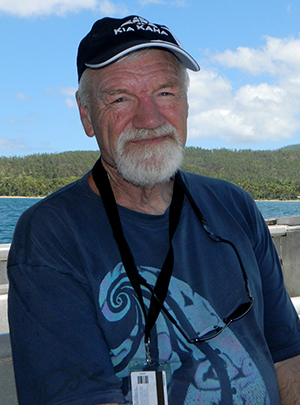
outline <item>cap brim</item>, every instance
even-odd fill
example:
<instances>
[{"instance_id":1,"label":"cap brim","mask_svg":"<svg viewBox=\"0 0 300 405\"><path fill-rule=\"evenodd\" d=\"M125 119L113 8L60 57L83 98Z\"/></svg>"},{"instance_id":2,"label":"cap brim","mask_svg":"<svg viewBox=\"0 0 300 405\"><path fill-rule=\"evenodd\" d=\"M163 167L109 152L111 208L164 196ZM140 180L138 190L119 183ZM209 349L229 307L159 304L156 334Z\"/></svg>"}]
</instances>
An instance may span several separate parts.
<instances>
[{"instance_id":1,"label":"cap brim","mask_svg":"<svg viewBox=\"0 0 300 405\"><path fill-rule=\"evenodd\" d=\"M142 42L140 41L137 43L133 42L121 45L123 49L115 51L112 57L112 51L110 51L110 56L109 54L105 55L101 54L101 61L99 61L99 56L96 57L89 61L85 63L85 66L94 69L101 68L113 62L129 53L140 49L152 47L157 47L164 48L172 52L180 61L185 67L193 71L199 71L200 67L196 61L185 51L181 48L169 42L162 41L156 40Z\"/></svg>"}]
</instances>

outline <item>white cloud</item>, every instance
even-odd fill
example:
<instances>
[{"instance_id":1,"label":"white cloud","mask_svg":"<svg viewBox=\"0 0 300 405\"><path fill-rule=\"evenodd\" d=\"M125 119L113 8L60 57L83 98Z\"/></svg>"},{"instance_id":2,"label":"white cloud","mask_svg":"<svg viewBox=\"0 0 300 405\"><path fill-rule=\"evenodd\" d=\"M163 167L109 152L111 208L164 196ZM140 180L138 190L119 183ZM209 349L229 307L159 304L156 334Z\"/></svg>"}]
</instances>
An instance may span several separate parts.
<instances>
[{"instance_id":1,"label":"white cloud","mask_svg":"<svg viewBox=\"0 0 300 405\"><path fill-rule=\"evenodd\" d=\"M13 15L20 17L42 16L49 15L63 15L69 12L77 12L85 9L89 9L99 11L104 14L108 14L113 15L121 12L119 10L125 10L125 6L119 5L109 0L41 0L0 0L0 12Z\"/></svg>"},{"instance_id":2,"label":"white cloud","mask_svg":"<svg viewBox=\"0 0 300 405\"><path fill-rule=\"evenodd\" d=\"M67 107L71 109L77 108L77 104L75 100L75 93L77 90L75 87L71 86L70 87L66 87L58 89L63 96L67 96L68 97L64 99L64 102Z\"/></svg>"},{"instance_id":3,"label":"white cloud","mask_svg":"<svg viewBox=\"0 0 300 405\"><path fill-rule=\"evenodd\" d=\"M38 115L34 113L32 113L30 114L24 118L19 118L17 119L13 118L9 119L9 124L13 126L25 125L35 123L38 121Z\"/></svg>"},{"instance_id":4,"label":"white cloud","mask_svg":"<svg viewBox=\"0 0 300 405\"><path fill-rule=\"evenodd\" d=\"M61 103L63 102L68 108L72 109L77 108L77 102L76 104L75 94L78 88L71 86L67 87L49 88L44 91L49 95L57 102Z\"/></svg>"},{"instance_id":5,"label":"white cloud","mask_svg":"<svg viewBox=\"0 0 300 405\"><path fill-rule=\"evenodd\" d=\"M300 39L290 38L282 38L284 39L270 37L266 36L266 45L258 49L243 47L238 47L236 51L227 50L212 57L212 60L217 62L226 67L239 69L255 76L267 73L269 74L281 76L287 74L288 71L300 68Z\"/></svg>"},{"instance_id":6,"label":"white cloud","mask_svg":"<svg viewBox=\"0 0 300 405\"><path fill-rule=\"evenodd\" d=\"M69 96L75 96L75 94L77 90L77 88L72 86L68 86L70 87L60 87L59 90L61 94Z\"/></svg>"},{"instance_id":7,"label":"white cloud","mask_svg":"<svg viewBox=\"0 0 300 405\"><path fill-rule=\"evenodd\" d=\"M69 97L65 99L64 102L67 107L71 109L76 109L77 107L77 105L74 98Z\"/></svg>"},{"instance_id":8,"label":"white cloud","mask_svg":"<svg viewBox=\"0 0 300 405\"><path fill-rule=\"evenodd\" d=\"M167 3L163 0L139 0L138 2L141 6L145 6L151 4L165 4Z\"/></svg>"},{"instance_id":9,"label":"white cloud","mask_svg":"<svg viewBox=\"0 0 300 405\"><path fill-rule=\"evenodd\" d=\"M23 93L17 93L16 96L17 99L21 101L27 101L31 98Z\"/></svg>"},{"instance_id":10,"label":"white cloud","mask_svg":"<svg viewBox=\"0 0 300 405\"><path fill-rule=\"evenodd\" d=\"M102 0L98 2L98 6L97 7L102 14L112 16L117 14L122 13L121 9L124 9L124 13L128 12L127 11L124 7L125 6L115 4L109 0Z\"/></svg>"},{"instance_id":11,"label":"white cloud","mask_svg":"<svg viewBox=\"0 0 300 405\"><path fill-rule=\"evenodd\" d=\"M191 85L189 101L190 105L190 122L189 139L199 139L209 137L219 137L226 140L228 144L233 143L257 143L268 140L273 141L291 138L293 134L300 129L300 121L295 117L299 111L299 98L298 107L294 106L290 94L280 87L264 83L257 85L245 85L234 91L227 78L223 78L214 72L209 71L191 75Z\"/></svg>"},{"instance_id":12,"label":"white cloud","mask_svg":"<svg viewBox=\"0 0 300 405\"><path fill-rule=\"evenodd\" d=\"M235 51L227 50L211 57L211 62L216 62L227 68L235 68L251 75L271 75L271 79L267 82L263 80L254 84L244 84L235 91L228 78L220 75L220 69L204 68L199 74L191 73L190 102L190 120L189 139L199 139L209 137L218 137L226 140L229 145L235 143L257 143L267 141L277 141L292 138L294 134L300 130L300 69L300 39L288 38L282 39L266 37L266 45L260 49L239 48Z\"/></svg>"},{"instance_id":13,"label":"white cloud","mask_svg":"<svg viewBox=\"0 0 300 405\"><path fill-rule=\"evenodd\" d=\"M24 149L27 147L22 139L10 139L2 137L0 137L0 154L2 150L3 151L7 151L19 149Z\"/></svg>"}]
</instances>

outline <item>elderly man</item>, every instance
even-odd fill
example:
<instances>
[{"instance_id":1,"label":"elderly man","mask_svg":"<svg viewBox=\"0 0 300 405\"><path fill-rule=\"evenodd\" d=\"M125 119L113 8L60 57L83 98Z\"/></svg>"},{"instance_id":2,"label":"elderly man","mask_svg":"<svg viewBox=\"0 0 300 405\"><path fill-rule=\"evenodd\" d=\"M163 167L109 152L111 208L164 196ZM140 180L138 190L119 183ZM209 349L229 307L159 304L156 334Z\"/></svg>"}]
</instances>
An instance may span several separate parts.
<instances>
[{"instance_id":1,"label":"elderly man","mask_svg":"<svg viewBox=\"0 0 300 405\"><path fill-rule=\"evenodd\" d=\"M81 118L86 134L97 139L102 157L83 178L48 197L24 213L17 224L8 262L10 284L9 313L15 374L20 404L69 404L84 405L132 403L136 405L247 404L260 405L299 404L300 327L298 318L284 287L280 265L265 223L249 195L232 184L179 171L186 139L188 109L187 94L188 80L186 69L199 70L198 64L186 53L167 28L136 16L130 16L120 20L108 18L97 21L79 46L78 57L79 88L77 98Z\"/></svg>"}]
</instances>

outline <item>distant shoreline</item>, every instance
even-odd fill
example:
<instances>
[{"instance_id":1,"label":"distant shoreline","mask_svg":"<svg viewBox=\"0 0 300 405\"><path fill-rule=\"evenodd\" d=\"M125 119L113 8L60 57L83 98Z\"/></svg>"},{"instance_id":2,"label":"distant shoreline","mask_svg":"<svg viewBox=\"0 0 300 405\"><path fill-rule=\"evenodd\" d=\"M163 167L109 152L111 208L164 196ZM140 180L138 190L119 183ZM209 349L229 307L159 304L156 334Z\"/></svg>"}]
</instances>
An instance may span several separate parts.
<instances>
[{"instance_id":1,"label":"distant shoreline","mask_svg":"<svg viewBox=\"0 0 300 405\"><path fill-rule=\"evenodd\" d=\"M300 204L300 199L283 200L275 199L268 200L264 199L257 199L254 201L263 202L299 202ZM9 198L22 198L35 199L39 198L40 199L45 198L45 196L0 196L0 200L2 198L6 199Z\"/></svg>"},{"instance_id":2,"label":"distant shoreline","mask_svg":"<svg viewBox=\"0 0 300 405\"><path fill-rule=\"evenodd\" d=\"M32 196L0 196L0 198L5 198L3 199L10 198L27 198L29 199L33 198L35 199L39 198L41 198L39 199L44 198L44 196L40 196L36 197Z\"/></svg>"},{"instance_id":3,"label":"distant shoreline","mask_svg":"<svg viewBox=\"0 0 300 405\"><path fill-rule=\"evenodd\" d=\"M283 200L273 199L269 200L261 199L260 200L256 200L254 201L263 202L300 202L300 199Z\"/></svg>"}]
</instances>

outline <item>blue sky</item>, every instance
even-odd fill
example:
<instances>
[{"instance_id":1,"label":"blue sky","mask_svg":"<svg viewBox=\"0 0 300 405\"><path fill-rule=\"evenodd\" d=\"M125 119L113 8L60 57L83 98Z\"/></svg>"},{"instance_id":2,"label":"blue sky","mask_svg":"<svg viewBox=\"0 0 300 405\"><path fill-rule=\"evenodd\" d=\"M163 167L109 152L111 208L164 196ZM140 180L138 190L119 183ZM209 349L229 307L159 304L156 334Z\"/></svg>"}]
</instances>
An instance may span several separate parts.
<instances>
[{"instance_id":1,"label":"blue sky","mask_svg":"<svg viewBox=\"0 0 300 405\"><path fill-rule=\"evenodd\" d=\"M50 153L74 150L97 150L96 142L85 135L80 122L74 96L77 87L76 62L77 45L90 29L94 21L105 16L123 17L130 14L137 14L151 21L167 25L173 32L185 48L201 64L201 72L190 74L189 102L190 106L188 146L197 146L209 149L217 148L244 149L275 149L300 142L300 1L270 0L255 0L249 1L231 0L75 0L0 0L0 52L1 56L0 101L0 156L22 156L34 153Z\"/></svg>"}]
</instances>

